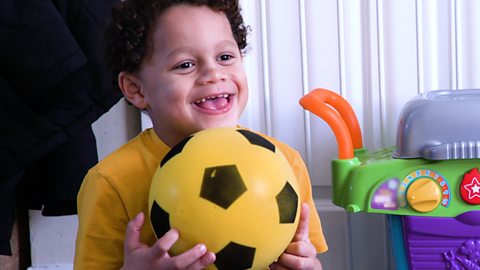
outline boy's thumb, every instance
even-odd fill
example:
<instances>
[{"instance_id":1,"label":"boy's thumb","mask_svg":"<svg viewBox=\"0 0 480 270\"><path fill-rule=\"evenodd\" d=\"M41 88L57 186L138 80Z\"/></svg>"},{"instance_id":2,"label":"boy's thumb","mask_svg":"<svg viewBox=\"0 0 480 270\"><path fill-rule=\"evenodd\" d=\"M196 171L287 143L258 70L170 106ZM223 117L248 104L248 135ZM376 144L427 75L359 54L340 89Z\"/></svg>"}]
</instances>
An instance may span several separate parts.
<instances>
[{"instance_id":1,"label":"boy's thumb","mask_svg":"<svg viewBox=\"0 0 480 270\"><path fill-rule=\"evenodd\" d=\"M142 226L143 228L144 220L144 216L143 212L140 212L136 217L129 222L126 228L125 243L125 249L128 250L133 250L141 246L142 244L140 241L140 235Z\"/></svg>"}]
</instances>

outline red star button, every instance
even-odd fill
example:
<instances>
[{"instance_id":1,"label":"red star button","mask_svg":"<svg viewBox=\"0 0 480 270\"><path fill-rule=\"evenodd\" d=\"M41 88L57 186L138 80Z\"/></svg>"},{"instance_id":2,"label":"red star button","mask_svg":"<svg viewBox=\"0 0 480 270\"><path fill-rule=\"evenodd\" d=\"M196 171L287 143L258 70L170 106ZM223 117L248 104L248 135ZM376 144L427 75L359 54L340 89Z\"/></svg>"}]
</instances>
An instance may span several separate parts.
<instances>
[{"instance_id":1,"label":"red star button","mask_svg":"<svg viewBox=\"0 0 480 270\"><path fill-rule=\"evenodd\" d=\"M460 185L460 193L461 197L466 203L474 205L479 204L480 204L480 173L477 168L475 168L470 171L469 172L464 174L462 181Z\"/></svg>"}]
</instances>

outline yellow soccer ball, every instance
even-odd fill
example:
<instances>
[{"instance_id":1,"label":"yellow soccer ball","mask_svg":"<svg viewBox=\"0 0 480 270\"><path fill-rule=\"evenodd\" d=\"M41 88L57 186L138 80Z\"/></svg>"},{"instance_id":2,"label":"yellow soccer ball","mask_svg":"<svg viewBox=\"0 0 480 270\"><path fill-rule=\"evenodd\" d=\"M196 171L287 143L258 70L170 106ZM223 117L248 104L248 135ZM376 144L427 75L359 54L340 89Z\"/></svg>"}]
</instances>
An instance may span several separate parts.
<instances>
[{"instance_id":1,"label":"yellow soccer ball","mask_svg":"<svg viewBox=\"0 0 480 270\"><path fill-rule=\"evenodd\" d=\"M149 201L151 223L157 237L161 237L171 228L176 228L180 233L180 237L171 250L174 255L184 252L199 243L204 243L208 250L217 254L213 269L265 269L280 256L291 241L298 225L300 212L299 192L297 181L290 165L279 149L265 138L245 129L229 128L214 128L199 132L182 141L167 154L154 174L150 190Z\"/></svg>"}]
</instances>

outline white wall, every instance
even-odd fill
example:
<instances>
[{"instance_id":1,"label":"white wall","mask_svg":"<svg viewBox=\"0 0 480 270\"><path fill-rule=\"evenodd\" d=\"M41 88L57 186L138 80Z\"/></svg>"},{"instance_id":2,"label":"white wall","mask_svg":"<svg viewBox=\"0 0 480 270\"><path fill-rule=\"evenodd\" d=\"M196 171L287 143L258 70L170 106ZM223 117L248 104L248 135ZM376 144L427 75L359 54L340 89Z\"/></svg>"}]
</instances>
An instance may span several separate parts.
<instances>
[{"instance_id":1,"label":"white wall","mask_svg":"<svg viewBox=\"0 0 480 270\"><path fill-rule=\"evenodd\" d=\"M403 105L416 94L431 90L480 88L480 76L475 76L480 68L480 17L476 15L480 9L480 1L470 0L388 0L241 0L245 18L253 30L249 37L250 51L244 61L249 78L250 100L241 121L243 125L272 135L290 144L301 152L309 168L315 192L315 197L330 248L328 253L321 256L325 269L389 269L390 262L383 215L348 214L330 203L330 160L337 157L336 140L327 124L301 109L298 103L300 97L316 87L328 88L341 94L352 104L362 127L365 146L371 150L395 144L396 121ZM31 214L33 269L45 266L61 268L72 261L72 241L76 226L74 217L46 222L38 214ZM103 156L125 141L138 127L138 118L132 132L132 123L123 122L125 112L132 117L139 116L120 105L96 124L100 155ZM54 246L60 246L59 251L53 251Z\"/></svg>"}]
</instances>

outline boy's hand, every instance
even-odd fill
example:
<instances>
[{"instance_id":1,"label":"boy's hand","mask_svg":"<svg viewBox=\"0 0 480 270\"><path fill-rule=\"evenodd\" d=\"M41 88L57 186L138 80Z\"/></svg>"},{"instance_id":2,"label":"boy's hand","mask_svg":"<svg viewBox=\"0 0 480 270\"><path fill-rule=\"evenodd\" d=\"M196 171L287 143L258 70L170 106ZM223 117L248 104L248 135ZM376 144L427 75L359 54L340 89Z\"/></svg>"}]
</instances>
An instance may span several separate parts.
<instances>
[{"instance_id":1,"label":"boy's hand","mask_svg":"<svg viewBox=\"0 0 480 270\"><path fill-rule=\"evenodd\" d=\"M199 244L179 255L171 257L168 252L173 245L179 238L179 232L173 229L169 231L159 239L156 242L151 248L140 242L140 231L144 222L144 213L139 213L135 218L128 223L126 230L126 234L124 250L124 263L123 270L136 269L134 270L149 269L184 269L193 270L202 269L211 264L215 261L215 254L207 251L205 245Z\"/></svg>"},{"instance_id":2,"label":"boy's hand","mask_svg":"<svg viewBox=\"0 0 480 270\"><path fill-rule=\"evenodd\" d=\"M277 262L270 265L270 269L274 270L289 269L314 270L323 270L320 261L316 257L317 251L309 239L309 204L303 203L301 208L300 219L295 235L283 254L278 258Z\"/></svg>"}]
</instances>

